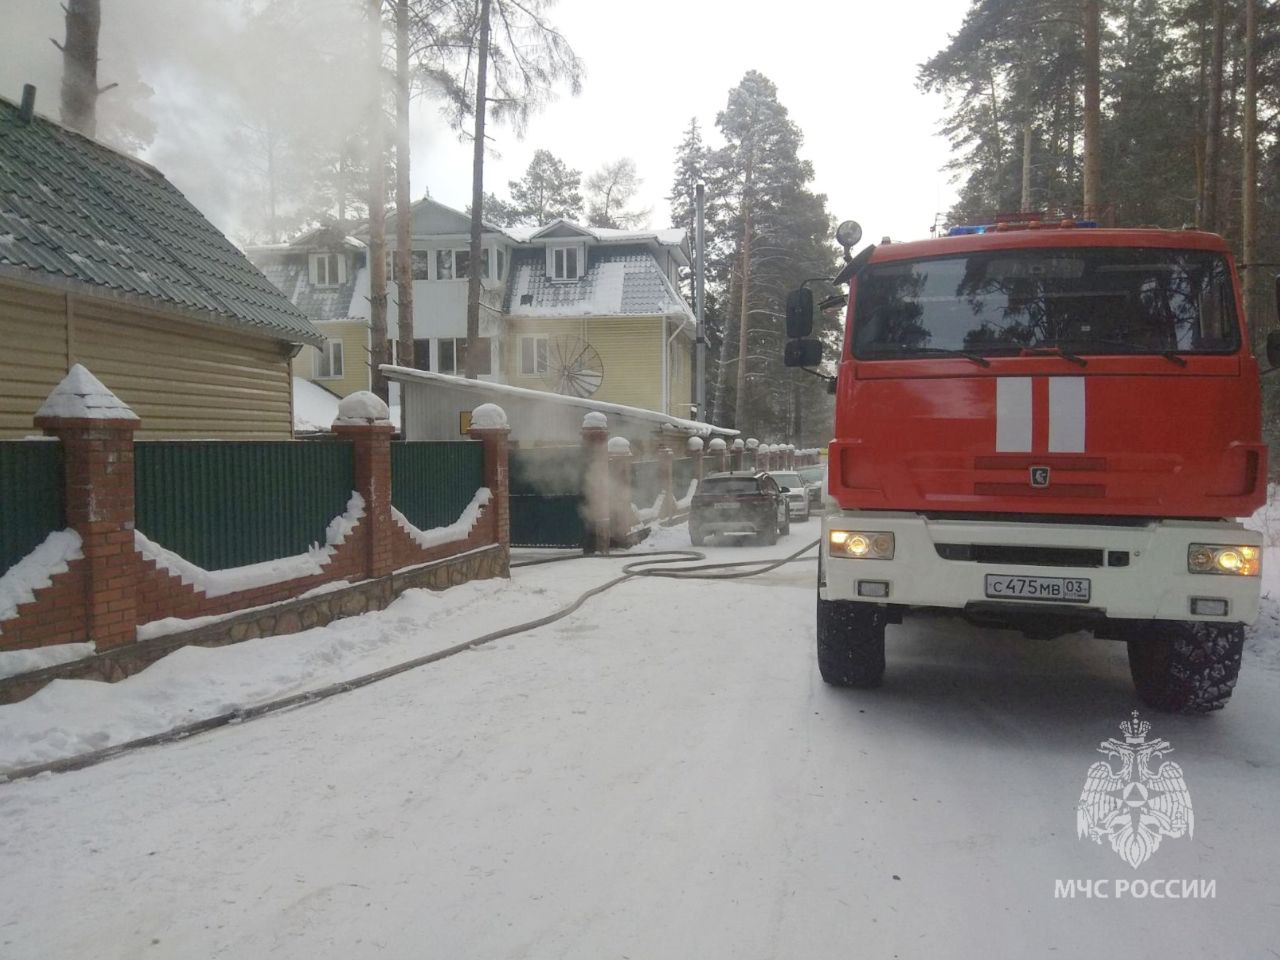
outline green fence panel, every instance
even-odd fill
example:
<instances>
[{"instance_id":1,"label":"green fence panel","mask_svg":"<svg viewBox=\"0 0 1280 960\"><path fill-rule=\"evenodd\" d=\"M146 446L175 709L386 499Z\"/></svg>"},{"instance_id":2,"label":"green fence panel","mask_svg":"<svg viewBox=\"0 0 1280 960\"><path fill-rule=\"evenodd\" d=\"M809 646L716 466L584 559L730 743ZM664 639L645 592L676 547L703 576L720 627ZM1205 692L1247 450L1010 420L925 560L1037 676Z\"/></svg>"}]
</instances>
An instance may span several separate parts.
<instances>
[{"instance_id":1,"label":"green fence panel","mask_svg":"<svg viewBox=\"0 0 1280 960\"><path fill-rule=\"evenodd\" d=\"M0 575L5 572L43 542L49 534L65 527L64 504L63 453L61 444L56 441L0 441Z\"/></svg>"},{"instance_id":2,"label":"green fence panel","mask_svg":"<svg viewBox=\"0 0 1280 960\"><path fill-rule=\"evenodd\" d=\"M392 503L408 520L420 529L426 530L455 523L484 482L484 447L481 441L454 441L450 442L395 442L391 446Z\"/></svg>"},{"instance_id":3,"label":"green fence panel","mask_svg":"<svg viewBox=\"0 0 1280 960\"><path fill-rule=\"evenodd\" d=\"M349 442L251 441L142 441L135 444L135 504L137 529L152 541L207 569L223 569L304 553L312 544L324 542L327 525L345 510L353 489L353 449Z\"/></svg>"},{"instance_id":4,"label":"green fence panel","mask_svg":"<svg viewBox=\"0 0 1280 960\"><path fill-rule=\"evenodd\" d=\"M662 492L662 477L660 461L653 460L634 462L632 472L632 503L638 507L646 509L653 507L658 497Z\"/></svg>"},{"instance_id":5,"label":"green fence panel","mask_svg":"<svg viewBox=\"0 0 1280 960\"><path fill-rule=\"evenodd\" d=\"M560 547L575 548L583 546L585 527L582 513L585 463L581 447L513 449L510 458L510 518L511 538L513 546Z\"/></svg>"}]
</instances>

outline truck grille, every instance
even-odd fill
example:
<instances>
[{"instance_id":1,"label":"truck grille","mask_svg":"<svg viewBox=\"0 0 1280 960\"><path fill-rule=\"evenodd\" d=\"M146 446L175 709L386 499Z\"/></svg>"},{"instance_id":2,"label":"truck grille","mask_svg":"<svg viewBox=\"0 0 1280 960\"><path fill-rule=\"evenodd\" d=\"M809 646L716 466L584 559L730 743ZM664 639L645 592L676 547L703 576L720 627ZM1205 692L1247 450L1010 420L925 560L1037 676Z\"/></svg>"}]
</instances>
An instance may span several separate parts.
<instances>
[{"instance_id":1,"label":"truck grille","mask_svg":"<svg viewBox=\"0 0 1280 960\"><path fill-rule=\"evenodd\" d=\"M1103 567L1105 558L1104 550L1100 549L988 544L962 544L936 543L935 548L939 556L946 560L1029 566L1078 567Z\"/></svg>"}]
</instances>

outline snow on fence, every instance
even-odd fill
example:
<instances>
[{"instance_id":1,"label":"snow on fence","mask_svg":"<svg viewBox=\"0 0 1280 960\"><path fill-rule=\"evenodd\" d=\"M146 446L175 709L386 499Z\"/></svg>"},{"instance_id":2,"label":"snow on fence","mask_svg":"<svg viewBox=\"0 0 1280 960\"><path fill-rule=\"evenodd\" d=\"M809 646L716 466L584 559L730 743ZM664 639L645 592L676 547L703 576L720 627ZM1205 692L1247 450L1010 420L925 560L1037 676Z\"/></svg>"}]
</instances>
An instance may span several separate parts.
<instances>
[{"instance_id":1,"label":"snow on fence","mask_svg":"<svg viewBox=\"0 0 1280 960\"><path fill-rule=\"evenodd\" d=\"M353 488L353 449L348 442L252 441L138 441L134 448L136 529L156 544L207 570L239 567L303 554L315 543L323 541L328 523L345 511Z\"/></svg>"},{"instance_id":2,"label":"snow on fence","mask_svg":"<svg viewBox=\"0 0 1280 960\"><path fill-rule=\"evenodd\" d=\"M44 542L49 535L65 526L63 502L63 446L55 440L27 441L0 441L0 576Z\"/></svg>"},{"instance_id":3,"label":"snow on fence","mask_svg":"<svg viewBox=\"0 0 1280 960\"><path fill-rule=\"evenodd\" d=\"M465 440L450 442L397 442L391 444L392 504L416 529L427 530L449 526L457 521L484 484L484 454L483 443Z\"/></svg>"}]
</instances>

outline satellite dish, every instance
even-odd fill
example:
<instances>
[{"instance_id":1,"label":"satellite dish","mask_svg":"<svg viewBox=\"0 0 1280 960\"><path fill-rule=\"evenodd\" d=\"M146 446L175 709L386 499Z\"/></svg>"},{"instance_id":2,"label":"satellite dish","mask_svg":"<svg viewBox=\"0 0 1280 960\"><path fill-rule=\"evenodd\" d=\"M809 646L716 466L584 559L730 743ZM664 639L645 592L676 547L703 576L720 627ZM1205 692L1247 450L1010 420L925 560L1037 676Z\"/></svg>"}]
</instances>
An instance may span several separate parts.
<instances>
[{"instance_id":1,"label":"satellite dish","mask_svg":"<svg viewBox=\"0 0 1280 960\"><path fill-rule=\"evenodd\" d=\"M603 380L603 363L595 348L581 338L556 338L548 344L548 363L544 381L551 390L562 395L583 398L592 396L599 388Z\"/></svg>"}]
</instances>

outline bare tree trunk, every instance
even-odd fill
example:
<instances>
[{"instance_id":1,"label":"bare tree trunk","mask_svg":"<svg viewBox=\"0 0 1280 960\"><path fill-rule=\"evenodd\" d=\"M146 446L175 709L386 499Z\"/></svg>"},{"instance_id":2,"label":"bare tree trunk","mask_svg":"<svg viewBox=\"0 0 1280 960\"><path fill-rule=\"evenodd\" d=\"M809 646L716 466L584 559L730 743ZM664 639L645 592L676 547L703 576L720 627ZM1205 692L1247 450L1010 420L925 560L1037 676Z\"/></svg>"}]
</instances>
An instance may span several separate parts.
<instances>
[{"instance_id":1,"label":"bare tree trunk","mask_svg":"<svg viewBox=\"0 0 1280 960\"><path fill-rule=\"evenodd\" d=\"M481 283L481 241L482 235L486 92L490 29L490 0L480 0L480 28L478 56L473 154L473 182L470 233L470 250L468 280L466 374L467 379L478 379L478 362Z\"/></svg>"},{"instance_id":2,"label":"bare tree trunk","mask_svg":"<svg viewBox=\"0 0 1280 960\"><path fill-rule=\"evenodd\" d=\"M266 172L267 182L268 228L269 242L276 243L281 239L278 229L279 222L277 204L276 139L275 127L269 118L264 134L264 139L266 150Z\"/></svg>"},{"instance_id":3,"label":"bare tree trunk","mask_svg":"<svg viewBox=\"0 0 1280 960\"><path fill-rule=\"evenodd\" d=\"M348 170L345 153L345 143L340 148L338 159L337 184L337 217L339 224L345 224L347 217L347 193L348 187L347 176Z\"/></svg>"},{"instance_id":4,"label":"bare tree trunk","mask_svg":"<svg viewBox=\"0 0 1280 960\"><path fill-rule=\"evenodd\" d=\"M396 0L396 226L397 242L395 263L398 301L397 322L398 341L397 360L399 366L414 367L414 327L413 282L411 266L410 131L409 107L410 103L408 0Z\"/></svg>"},{"instance_id":5,"label":"bare tree trunk","mask_svg":"<svg viewBox=\"0 0 1280 960\"><path fill-rule=\"evenodd\" d=\"M66 34L64 44L59 47L63 56L63 71L61 87L61 119L64 126L90 137L96 136L96 103L99 93L97 82L98 48L100 23L100 0L67 0L64 6Z\"/></svg>"},{"instance_id":6,"label":"bare tree trunk","mask_svg":"<svg viewBox=\"0 0 1280 960\"><path fill-rule=\"evenodd\" d=\"M1100 153L1100 0L1083 0L1084 92L1083 199L1084 217L1097 218L1101 212Z\"/></svg>"},{"instance_id":7,"label":"bare tree trunk","mask_svg":"<svg viewBox=\"0 0 1280 960\"><path fill-rule=\"evenodd\" d=\"M1032 210L1031 189L1033 128L1031 121L1026 119L1023 126L1023 146L1022 167L1021 201L1020 211L1025 212Z\"/></svg>"},{"instance_id":8,"label":"bare tree trunk","mask_svg":"<svg viewBox=\"0 0 1280 960\"><path fill-rule=\"evenodd\" d=\"M753 156L748 154L744 191L744 207L743 238L741 248L741 276L739 325L738 333L739 343L736 377L734 427L741 430L746 410L747 375L748 359L749 313L753 187Z\"/></svg>"},{"instance_id":9,"label":"bare tree trunk","mask_svg":"<svg viewBox=\"0 0 1280 960\"><path fill-rule=\"evenodd\" d=\"M1224 37L1226 29L1225 0L1213 0L1213 23L1208 100L1206 115L1205 159L1205 177L1203 227L1212 231L1218 228L1219 216L1218 203L1221 168L1221 115L1223 88Z\"/></svg>"},{"instance_id":10,"label":"bare tree trunk","mask_svg":"<svg viewBox=\"0 0 1280 960\"><path fill-rule=\"evenodd\" d=\"M989 101L994 139L993 144L993 173L994 177L993 188L997 203L1001 202L1003 178L1003 144L1000 129L1000 120L997 96L993 73L989 77Z\"/></svg>"},{"instance_id":11,"label":"bare tree trunk","mask_svg":"<svg viewBox=\"0 0 1280 960\"><path fill-rule=\"evenodd\" d=\"M368 54L373 75L373 96L369 142L369 217L370 241L368 254L370 279L371 386L374 393L386 401L388 394L387 383L379 367L387 360L386 197L386 154L384 142L382 36L382 0L368 0L369 18Z\"/></svg>"},{"instance_id":12,"label":"bare tree trunk","mask_svg":"<svg viewBox=\"0 0 1280 960\"><path fill-rule=\"evenodd\" d=\"M1256 266L1258 234L1257 223L1257 27L1256 19L1257 0L1245 0L1245 56L1242 181L1241 231L1242 237L1243 306L1246 320L1255 352L1261 352L1265 333L1261 305L1257 293L1259 271Z\"/></svg>"}]
</instances>

